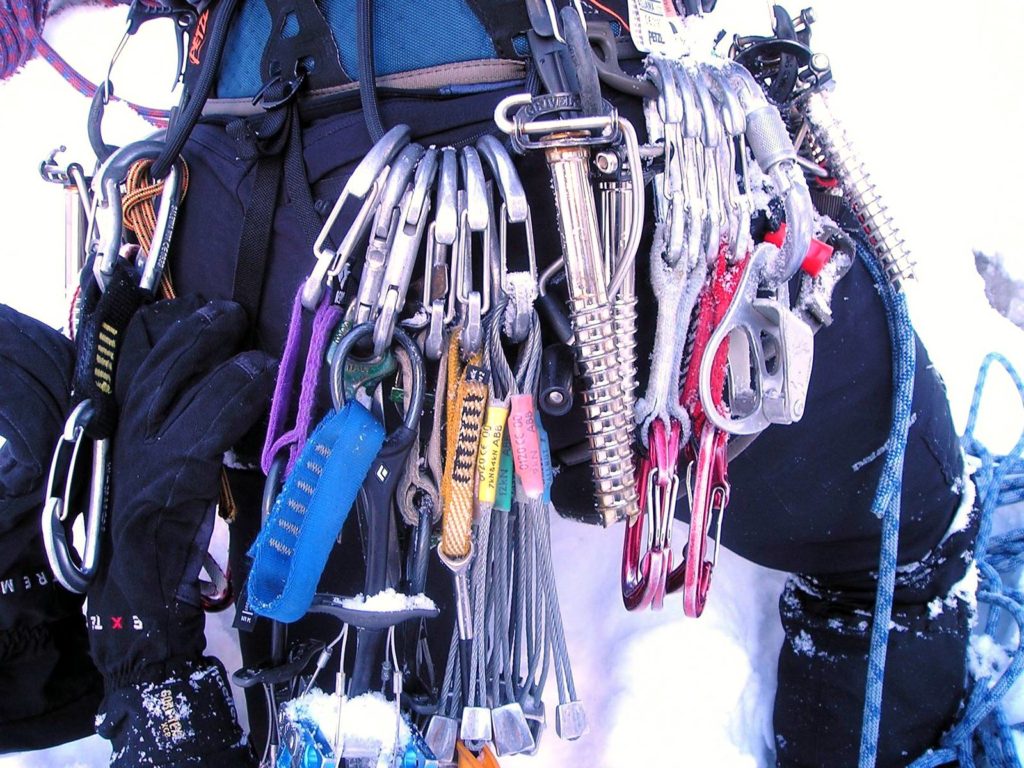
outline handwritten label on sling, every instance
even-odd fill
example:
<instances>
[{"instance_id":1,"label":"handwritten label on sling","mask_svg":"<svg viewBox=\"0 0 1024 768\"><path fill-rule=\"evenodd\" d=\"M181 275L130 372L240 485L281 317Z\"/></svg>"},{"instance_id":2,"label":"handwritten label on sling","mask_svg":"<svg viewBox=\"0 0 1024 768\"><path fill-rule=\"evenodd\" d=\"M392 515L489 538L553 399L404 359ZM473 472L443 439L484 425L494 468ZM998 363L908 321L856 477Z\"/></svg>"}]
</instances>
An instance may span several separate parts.
<instances>
[{"instance_id":1,"label":"handwritten label on sling","mask_svg":"<svg viewBox=\"0 0 1024 768\"><path fill-rule=\"evenodd\" d=\"M514 467L512 453L507 431L501 445L501 447L496 498L492 508L497 511L510 512L512 507L512 502L514 487Z\"/></svg>"},{"instance_id":2,"label":"handwritten label on sling","mask_svg":"<svg viewBox=\"0 0 1024 768\"><path fill-rule=\"evenodd\" d=\"M544 488L542 499L544 503L551 503L551 491L553 480L553 473L549 440L548 434L542 425L538 413L536 425L539 437L542 473Z\"/></svg>"},{"instance_id":3,"label":"handwritten label on sling","mask_svg":"<svg viewBox=\"0 0 1024 768\"><path fill-rule=\"evenodd\" d=\"M492 402L488 407L481 433L480 445L477 459L478 499L481 504L493 506L497 495L499 472L505 426L509 411L502 402Z\"/></svg>"},{"instance_id":4,"label":"handwritten label on sling","mask_svg":"<svg viewBox=\"0 0 1024 768\"><path fill-rule=\"evenodd\" d=\"M544 491L544 483L540 444L532 395L512 395L511 400L511 412L508 420L510 439L514 461L515 472L521 483L525 494L530 499L540 499Z\"/></svg>"}]
</instances>

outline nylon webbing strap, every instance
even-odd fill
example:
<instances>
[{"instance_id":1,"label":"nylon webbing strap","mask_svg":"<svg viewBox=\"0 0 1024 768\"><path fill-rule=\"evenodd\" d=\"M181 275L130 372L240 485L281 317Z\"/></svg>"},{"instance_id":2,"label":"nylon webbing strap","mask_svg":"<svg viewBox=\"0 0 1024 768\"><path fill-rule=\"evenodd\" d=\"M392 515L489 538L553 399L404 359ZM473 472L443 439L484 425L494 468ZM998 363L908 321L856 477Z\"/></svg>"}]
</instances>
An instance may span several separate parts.
<instances>
[{"instance_id":1,"label":"nylon webbing strap","mask_svg":"<svg viewBox=\"0 0 1024 768\"><path fill-rule=\"evenodd\" d=\"M384 428L364 407L351 400L343 408L327 415L307 442L249 553L253 560L248 582L248 604L255 613L283 622L293 622L302 617L311 605L318 581L337 537L367 474L384 441Z\"/></svg>"},{"instance_id":2,"label":"nylon webbing strap","mask_svg":"<svg viewBox=\"0 0 1024 768\"><path fill-rule=\"evenodd\" d=\"M269 254L279 187L283 171L283 157L279 154L260 157L257 163L252 194L244 215L233 279L232 298L245 309L253 328L257 327L257 321L265 274Z\"/></svg>"},{"instance_id":3,"label":"nylon webbing strap","mask_svg":"<svg viewBox=\"0 0 1024 768\"><path fill-rule=\"evenodd\" d=\"M114 395L114 381L117 359L123 334L131 318L145 299L132 269L124 259L118 258L106 288L98 298L87 302L83 308L81 323L76 335L76 361L72 391L72 406L88 399L93 404L94 414L85 429L86 436L92 439L105 439L111 436L116 425L118 408ZM87 293L99 292L94 285Z\"/></svg>"},{"instance_id":4,"label":"nylon webbing strap","mask_svg":"<svg viewBox=\"0 0 1024 768\"><path fill-rule=\"evenodd\" d=\"M471 532L475 491L475 472L477 455L488 398L488 372L479 366L481 354L473 355L463 368L459 370L459 333L453 333L448 354L448 400L446 464L442 482L441 495L443 512L441 550L448 557L455 559L467 557L471 549Z\"/></svg>"},{"instance_id":5,"label":"nylon webbing strap","mask_svg":"<svg viewBox=\"0 0 1024 768\"><path fill-rule=\"evenodd\" d=\"M233 278L233 299L244 307L252 324L252 334L255 339L266 271L273 240L273 228L282 178L286 188L290 212L297 218L305 249L310 252L321 224L315 210L302 152L301 125L297 106L292 103L280 110L271 111L263 120L261 139L269 134L269 140L258 142L256 150L259 154L253 188L243 219Z\"/></svg>"}]
</instances>

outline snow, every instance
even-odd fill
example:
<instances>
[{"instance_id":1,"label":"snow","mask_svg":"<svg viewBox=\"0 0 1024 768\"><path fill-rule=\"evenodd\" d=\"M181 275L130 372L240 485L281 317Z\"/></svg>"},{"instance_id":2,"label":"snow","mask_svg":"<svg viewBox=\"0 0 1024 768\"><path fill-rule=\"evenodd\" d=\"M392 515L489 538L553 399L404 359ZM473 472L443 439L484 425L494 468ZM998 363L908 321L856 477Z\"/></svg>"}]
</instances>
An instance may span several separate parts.
<instances>
[{"instance_id":1,"label":"snow","mask_svg":"<svg viewBox=\"0 0 1024 768\"><path fill-rule=\"evenodd\" d=\"M408 595L402 594L391 588L389 588L377 594L368 597L361 594L342 600L342 607L346 608L372 612L390 613L408 610L436 610L436 603L424 594Z\"/></svg>"},{"instance_id":2,"label":"snow","mask_svg":"<svg viewBox=\"0 0 1024 768\"><path fill-rule=\"evenodd\" d=\"M830 55L838 85L833 103L870 168L917 259L919 280L907 288L913 317L935 365L946 381L958 429L963 430L978 367L986 352L997 349L1024 371L1024 332L992 310L974 265L974 250L1000 255L1008 274L1022 274L1024 240L1015 185L1024 175L1024 153L1012 151L1009 138L1024 135L1024 100L1020 99L1024 52L1014 38L1024 26L1024 6L1016 1L908 3L817 1L814 46ZM785 576L750 564L723 550L707 610L700 620L684 620L678 599L670 599L661 613L626 614L617 591L622 529L607 531L552 520L554 560L576 680L592 732L579 742L561 742L549 731L536 758L502 759L505 766L629 766L652 758L665 765L706 762L724 768L773 765L771 719L777 654L783 640L776 607ZM38 163L58 145L68 145L63 162L90 158L84 127L88 104L45 63L36 59L16 78L0 85L4 184L0 186L0 225L5 236L0 268L0 299L57 326L64 324L62 190L38 180ZM49 22L46 37L91 79L99 79L123 30L123 8L82 7L69 10ZM119 94L157 106L167 105L174 44L160 22L144 27L144 39L132 42L113 71ZM995 451L1006 451L1017 438L1024 420L1015 389L1006 376L994 371L977 433ZM111 753L106 743L95 737L47 751L0 758L0 768L103 766ZM759 0L730 0L713 14L714 24L746 33L768 31L767 6ZM208 644L231 671L241 665L228 612L208 619ZM115 103L104 126L109 142L119 143L148 133L152 128ZM975 641L971 655L980 670L1000 667L999 644L989 639ZM951 66L936 65L936 40L957 42ZM1024 693L1016 688L1007 704L1011 721L1024 720ZM1024 504L1000 526L1024 523Z\"/></svg>"},{"instance_id":3,"label":"snow","mask_svg":"<svg viewBox=\"0 0 1024 768\"><path fill-rule=\"evenodd\" d=\"M315 688L308 693L288 703L285 707L288 718L294 720L308 718L315 722L329 743L334 744L338 733L339 713L339 701L341 701L341 744L344 754L351 756L375 755L379 752L382 765L386 765L394 749L397 734L399 750L409 742L411 734L407 724L402 720L396 735L395 703L378 693L372 692L350 699L341 699Z\"/></svg>"}]
</instances>

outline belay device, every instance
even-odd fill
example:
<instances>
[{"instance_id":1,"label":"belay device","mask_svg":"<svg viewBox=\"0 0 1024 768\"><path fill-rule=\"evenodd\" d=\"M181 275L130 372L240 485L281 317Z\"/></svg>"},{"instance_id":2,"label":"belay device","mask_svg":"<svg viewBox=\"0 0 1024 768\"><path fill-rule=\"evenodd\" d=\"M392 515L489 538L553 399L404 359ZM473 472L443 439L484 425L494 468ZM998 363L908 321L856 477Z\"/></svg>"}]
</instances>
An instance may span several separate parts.
<instances>
[{"instance_id":1,"label":"belay device","mask_svg":"<svg viewBox=\"0 0 1024 768\"><path fill-rule=\"evenodd\" d=\"M700 22L715 2L496 2L477 15L474 3L265 3L170 3L182 40L184 95L164 135L119 149L103 144L100 127L107 88L96 96L91 138L103 161L90 183L79 166L60 176L52 159L43 168L83 200L68 225L87 234L68 262L84 268L74 409L53 460L43 527L47 553L60 583L81 593L94 578L103 528L109 439L117 414L111 391L120 337L136 307L154 298L170 249L178 287L235 299L249 313L251 344L282 356L262 452L240 445L221 507L233 507L232 482L251 501L257 463L264 492L261 514L239 512L232 533L245 665L233 678L250 696L251 726L264 746L262 766L494 766L498 757L537 751L548 722L563 740L583 737L589 724L572 672L551 550L550 513L623 529L620 591L627 610L662 609L667 596L681 591L684 614L698 618L706 606L730 500L729 462L770 425L792 424L803 416L814 355L814 333L831 321L831 294L854 260L854 242L831 217L850 207L893 286L913 276L910 255L830 107L828 59L809 50L809 12L793 20L776 6L774 37L736 37L727 57L716 53ZM121 226L129 169L141 159L160 188L147 247L139 252ZM87 442L92 445L86 548L81 556L69 545ZM189 170L224 200L223 208L178 207ZM686 544L673 549L673 521L684 506L691 517ZM542 696L550 679L559 701L549 709Z\"/></svg>"}]
</instances>

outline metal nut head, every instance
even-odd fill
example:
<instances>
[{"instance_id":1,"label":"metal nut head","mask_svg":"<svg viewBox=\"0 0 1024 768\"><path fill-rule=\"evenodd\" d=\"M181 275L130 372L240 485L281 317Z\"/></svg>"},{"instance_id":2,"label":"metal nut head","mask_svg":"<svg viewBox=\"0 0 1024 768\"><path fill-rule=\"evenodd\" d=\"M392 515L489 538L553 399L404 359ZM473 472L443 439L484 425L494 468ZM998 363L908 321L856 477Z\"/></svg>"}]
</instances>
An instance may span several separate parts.
<instances>
[{"instance_id":1,"label":"metal nut head","mask_svg":"<svg viewBox=\"0 0 1024 768\"><path fill-rule=\"evenodd\" d=\"M459 734L459 721L453 718L438 715L434 715L429 722L426 730L425 741L437 759L442 762L451 762L454 758L456 744Z\"/></svg>"},{"instance_id":2,"label":"metal nut head","mask_svg":"<svg viewBox=\"0 0 1024 768\"><path fill-rule=\"evenodd\" d=\"M586 734L589 730L586 714L582 702L576 701L571 701L564 704L559 704L556 708L555 728L559 737L566 740L575 740Z\"/></svg>"},{"instance_id":3,"label":"metal nut head","mask_svg":"<svg viewBox=\"0 0 1024 768\"><path fill-rule=\"evenodd\" d=\"M529 723L519 703L514 702L491 709L493 741L496 750L499 756L531 752L536 747Z\"/></svg>"},{"instance_id":4,"label":"metal nut head","mask_svg":"<svg viewBox=\"0 0 1024 768\"><path fill-rule=\"evenodd\" d=\"M467 745L484 743L492 740L492 728L491 711L484 707L465 707L463 711L460 732L460 737Z\"/></svg>"}]
</instances>

